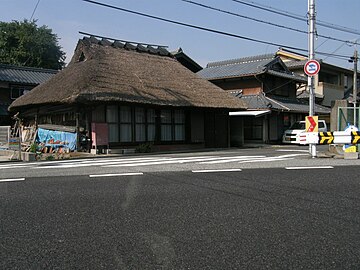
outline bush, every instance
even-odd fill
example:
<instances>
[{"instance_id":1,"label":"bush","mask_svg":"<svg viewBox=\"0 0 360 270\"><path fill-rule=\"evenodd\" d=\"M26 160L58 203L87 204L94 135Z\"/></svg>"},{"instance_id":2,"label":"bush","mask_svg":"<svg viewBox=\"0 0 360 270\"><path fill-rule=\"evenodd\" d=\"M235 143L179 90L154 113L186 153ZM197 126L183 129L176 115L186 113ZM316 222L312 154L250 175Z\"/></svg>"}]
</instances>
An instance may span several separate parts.
<instances>
[{"instance_id":1,"label":"bush","mask_svg":"<svg viewBox=\"0 0 360 270\"><path fill-rule=\"evenodd\" d=\"M55 160L55 157L52 155L50 155L46 157L47 162L48 161L52 161Z\"/></svg>"},{"instance_id":2,"label":"bush","mask_svg":"<svg viewBox=\"0 0 360 270\"><path fill-rule=\"evenodd\" d=\"M143 143L145 144L140 144L140 145L136 147L136 152L141 153L148 153L152 151L152 145L154 144L150 143Z\"/></svg>"},{"instance_id":3,"label":"bush","mask_svg":"<svg viewBox=\"0 0 360 270\"><path fill-rule=\"evenodd\" d=\"M32 143L34 144L31 144L29 151L29 152L34 153L38 152L37 151L37 149L38 145L36 143Z\"/></svg>"}]
</instances>

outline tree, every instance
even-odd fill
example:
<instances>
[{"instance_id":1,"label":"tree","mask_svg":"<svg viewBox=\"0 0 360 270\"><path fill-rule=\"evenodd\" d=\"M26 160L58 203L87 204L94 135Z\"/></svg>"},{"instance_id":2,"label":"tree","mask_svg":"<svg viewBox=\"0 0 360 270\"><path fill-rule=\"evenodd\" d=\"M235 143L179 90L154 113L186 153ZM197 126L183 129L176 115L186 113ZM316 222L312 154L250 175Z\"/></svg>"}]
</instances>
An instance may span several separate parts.
<instances>
[{"instance_id":1,"label":"tree","mask_svg":"<svg viewBox=\"0 0 360 270\"><path fill-rule=\"evenodd\" d=\"M65 54L61 49L61 47L58 43L58 38L56 34L52 33L52 30L45 26L38 27L35 20L29 21L25 19L23 22L16 21L8 22L0 22L0 63L43 68L54 69L62 69L65 64Z\"/></svg>"}]
</instances>

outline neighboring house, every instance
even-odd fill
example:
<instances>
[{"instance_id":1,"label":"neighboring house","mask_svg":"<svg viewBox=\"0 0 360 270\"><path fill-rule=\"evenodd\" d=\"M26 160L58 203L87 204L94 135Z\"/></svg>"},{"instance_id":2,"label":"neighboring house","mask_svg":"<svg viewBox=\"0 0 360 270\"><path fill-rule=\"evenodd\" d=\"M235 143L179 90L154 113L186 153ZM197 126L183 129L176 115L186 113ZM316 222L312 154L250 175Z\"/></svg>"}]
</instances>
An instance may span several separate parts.
<instances>
[{"instance_id":1,"label":"neighboring house","mask_svg":"<svg viewBox=\"0 0 360 270\"><path fill-rule=\"evenodd\" d=\"M307 103L296 98L297 88L307 84L307 79L302 76L296 75L288 69L280 57L276 57L272 54L256 56L211 63L197 74L246 102L248 109L246 112L235 112L231 113L231 144L235 146L245 143L257 142L262 143L275 143L280 141L284 131L295 121L302 120L308 115L309 107ZM330 110L321 106L315 106L315 114L326 115L330 114Z\"/></svg>"},{"instance_id":2,"label":"neighboring house","mask_svg":"<svg viewBox=\"0 0 360 270\"><path fill-rule=\"evenodd\" d=\"M0 64L0 125L11 125L11 118L8 111L8 108L15 99L28 92L36 86L50 79L58 71L54 70L43 69L28 67L22 67L10 65Z\"/></svg>"},{"instance_id":3,"label":"neighboring house","mask_svg":"<svg viewBox=\"0 0 360 270\"><path fill-rule=\"evenodd\" d=\"M229 111L246 109L244 102L235 98L218 87L199 77L183 65L168 51L163 47L159 47L105 39L100 40L94 37L86 37L79 41L72 59L68 66L51 79L15 101L10 107L11 112L18 112L30 122L36 120L38 124L49 124L75 126L78 131L83 131L93 135L99 131L92 129L93 124L102 123L108 130L100 130L98 136L107 134L110 148L134 148L141 144L149 143L154 144L154 150L207 147L229 147Z\"/></svg>"},{"instance_id":4,"label":"neighboring house","mask_svg":"<svg viewBox=\"0 0 360 270\"><path fill-rule=\"evenodd\" d=\"M321 66L319 74L314 77L316 102L324 106L330 107L334 104L335 100L340 100L344 98L345 94L353 85L353 70L351 70L323 62L320 58L318 60ZM308 59L307 56L299 54L283 49L279 49L275 54L280 57L289 69L291 71L298 75L305 76L304 70L304 66ZM298 89L298 97L308 99L309 95L308 91L305 86Z\"/></svg>"}]
</instances>

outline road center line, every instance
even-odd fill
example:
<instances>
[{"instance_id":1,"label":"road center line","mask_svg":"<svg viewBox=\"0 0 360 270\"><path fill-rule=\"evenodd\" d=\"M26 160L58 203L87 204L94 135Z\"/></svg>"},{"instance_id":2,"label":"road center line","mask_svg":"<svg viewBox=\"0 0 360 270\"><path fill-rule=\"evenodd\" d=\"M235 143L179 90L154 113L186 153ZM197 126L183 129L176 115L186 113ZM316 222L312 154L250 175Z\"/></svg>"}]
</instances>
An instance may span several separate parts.
<instances>
[{"instance_id":1,"label":"road center line","mask_svg":"<svg viewBox=\"0 0 360 270\"><path fill-rule=\"evenodd\" d=\"M310 167L285 167L285 169L290 170L300 170L315 169L332 169L335 167L331 166L312 166Z\"/></svg>"},{"instance_id":2,"label":"road center line","mask_svg":"<svg viewBox=\"0 0 360 270\"><path fill-rule=\"evenodd\" d=\"M89 175L90 178L105 177L123 176L130 176L143 175L143 173L119 173L115 174L105 174L93 175Z\"/></svg>"},{"instance_id":3,"label":"road center line","mask_svg":"<svg viewBox=\"0 0 360 270\"><path fill-rule=\"evenodd\" d=\"M12 182L19 181L23 181L26 179L24 178L16 178L12 179L0 179L0 182Z\"/></svg>"},{"instance_id":4,"label":"road center line","mask_svg":"<svg viewBox=\"0 0 360 270\"><path fill-rule=\"evenodd\" d=\"M193 173L205 173L220 172L239 172L243 170L241 169L217 169L219 170L213 169L214 170L209 169L211 170L192 170Z\"/></svg>"}]
</instances>

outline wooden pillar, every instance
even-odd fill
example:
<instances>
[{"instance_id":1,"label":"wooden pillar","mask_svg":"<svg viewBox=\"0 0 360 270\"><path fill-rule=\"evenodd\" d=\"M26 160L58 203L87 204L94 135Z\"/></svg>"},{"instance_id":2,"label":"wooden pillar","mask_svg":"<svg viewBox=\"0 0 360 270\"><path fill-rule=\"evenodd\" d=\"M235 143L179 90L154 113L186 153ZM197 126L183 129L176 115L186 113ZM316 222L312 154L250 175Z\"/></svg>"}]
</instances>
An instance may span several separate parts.
<instances>
[{"instance_id":1,"label":"wooden pillar","mask_svg":"<svg viewBox=\"0 0 360 270\"><path fill-rule=\"evenodd\" d=\"M76 139L77 143L77 151L79 151L80 147L80 118L79 120L80 115L77 109L75 115L76 122L76 126L77 140Z\"/></svg>"}]
</instances>

